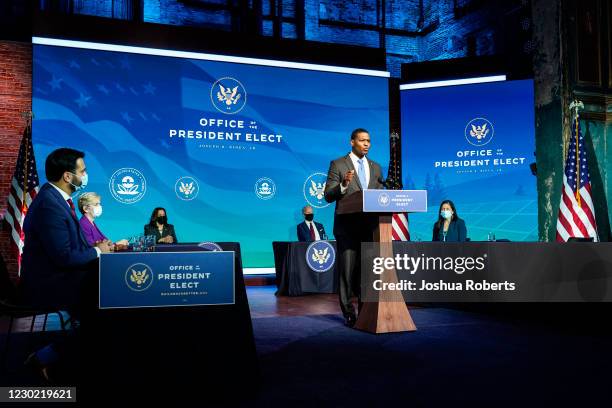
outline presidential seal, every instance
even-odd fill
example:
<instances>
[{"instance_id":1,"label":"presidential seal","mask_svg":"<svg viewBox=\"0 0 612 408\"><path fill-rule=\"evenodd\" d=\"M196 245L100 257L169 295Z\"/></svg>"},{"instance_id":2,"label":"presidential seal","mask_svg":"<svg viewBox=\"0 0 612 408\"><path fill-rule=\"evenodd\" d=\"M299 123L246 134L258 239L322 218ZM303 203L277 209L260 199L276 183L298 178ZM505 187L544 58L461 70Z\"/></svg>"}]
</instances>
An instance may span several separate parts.
<instances>
[{"instance_id":1,"label":"presidential seal","mask_svg":"<svg viewBox=\"0 0 612 408\"><path fill-rule=\"evenodd\" d=\"M315 208L324 208L330 205L324 198L324 192L326 183L327 175L321 172L316 173L312 174L305 180L303 187L303 193L304 197L308 204Z\"/></svg>"},{"instance_id":2,"label":"presidential seal","mask_svg":"<svg viewBox=\"0 0 612 408\"><path fill-rule=\"evenodd\" d=\"M152 269L147 265L143 263L137 263L128 267L125 273L125 280L126 284L130 289L134 291L141 292L146 290L150 287L152 283L154 278Z\"/></svg>"},{"instance_id":3,"label":"presidential seal","mask_svg":"<svg viewBox=\"0 0 612 408\"><path fill-rule=\"evenodd\" d=\"M186 201L190 201L196 198L199 192L199 186L196 179L190 176L185 176L178 179L175 184L175 192L177 197L182 200Z\"/></svg>"},{"instance_id":4,"label":"presidential seal","mask_svg":"<svg viewBox=\"0 0 612 408\"><path fill-rule=\"evenodd\" d=\"M237 79L230 77L223 77L214 82L211 88L210 94L211 102L216 109L222 113L227 114L235 114L241 111L246 104L246 99L247 95L244 87Z\"/></svg>"},{"instance_id":5,"label":"presidential seal","mask_svg":"<svg viewBox=\"0 0 612 408\"><path fill-rule=\"evenodd\" d=\"M334 265L336 256L334 247L327 241L313 241L308 247L305 255L307 264L313 271L321 273L329 271Z\"/></svg>"},{"instance_id":6,"label":"presidential seal","mask_svg":"<svg viewBox=\"0 0 612 408\"><path fill-rule=\"evenodd\" d=\"M494 133L494 128L492 123L486 118L479 117L475 118L468 122L465 128L464 133L467 142L475 146L483 146L489 143L493 139Z\"/></svg>"}]
</instances>

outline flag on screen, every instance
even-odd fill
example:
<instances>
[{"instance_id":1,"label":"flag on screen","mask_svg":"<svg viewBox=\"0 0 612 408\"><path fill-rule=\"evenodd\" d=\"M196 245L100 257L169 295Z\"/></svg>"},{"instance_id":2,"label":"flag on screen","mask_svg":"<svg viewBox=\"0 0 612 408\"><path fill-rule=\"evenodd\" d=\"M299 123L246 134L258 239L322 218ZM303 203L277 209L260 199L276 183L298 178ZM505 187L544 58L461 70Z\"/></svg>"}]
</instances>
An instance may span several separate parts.
<instances>
[{"instance_id":1,"label":"flag on screen","mask_svg":"<svg viewBox=\"0 0 612 408\"><path fill-rule=\"evenodd\" d=\"M407 213L394 213L392 217L392 240L397 241L410 241L410 236L408 226L408 222Z\"/></svg>"},{"instance_id":2,"label":"flag on screen","mask_svg":"<svg viewBox=\"0 0 612 408\"><path fill-rule=\"evenodd\" d=\"M562 194L558 216L556 240L560 242L565 242L572 237L580 237L584 238L593 237L596 241L598 240L596 227L595 214L593 203L589 169L583 136L580 129L578 117L576 114L572 127L572 134L569 145L563 178Z\"/></svg>"},{"instance_id":3,"label":"flag on screen","mask_svg":"<svg viewBox=\"0 0 612 408\"><path fill-rule=\"evenodd\" d=\"M39 180L32 145L31 127L27 126L24 132L14 173L11 183L10 191L8 197L8 204L5 219L10 229L11 237L11 246L13 247L18 260L18 264L20 264L24 241L23 223L29 206L39 190Z\"/></svg>"}]
</instances>

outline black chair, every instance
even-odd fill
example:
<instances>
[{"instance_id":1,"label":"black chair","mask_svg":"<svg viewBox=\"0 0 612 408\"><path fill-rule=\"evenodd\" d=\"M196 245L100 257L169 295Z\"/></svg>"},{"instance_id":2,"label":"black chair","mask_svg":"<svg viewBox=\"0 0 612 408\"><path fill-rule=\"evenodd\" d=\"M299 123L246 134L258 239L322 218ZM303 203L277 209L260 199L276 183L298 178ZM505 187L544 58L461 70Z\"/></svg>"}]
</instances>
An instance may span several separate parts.
<instances>
[{"instance_id":1,"label":"black chair","mask_svg":"<svg viewBox=\"0 0 612 408\"><path fill-rule=\"evenodd\" d=\"M67 325L70 320L65 319L60 310L49 310L39 309L20 304L17 288L11 280L9 276L5 262L1 254L0 255L0 317L5 316L9 318L9 323L6 335L6 338L0 362L1 370L4 371L8 354L10 343L10 339L15 319L31 317L31 322L29 332L33 332L37 316L42 315L44 316L42 331L46 331L47 322L49 314L54 314L58 316L62 331L66 330Z\"/></svg>"}]
</instances>

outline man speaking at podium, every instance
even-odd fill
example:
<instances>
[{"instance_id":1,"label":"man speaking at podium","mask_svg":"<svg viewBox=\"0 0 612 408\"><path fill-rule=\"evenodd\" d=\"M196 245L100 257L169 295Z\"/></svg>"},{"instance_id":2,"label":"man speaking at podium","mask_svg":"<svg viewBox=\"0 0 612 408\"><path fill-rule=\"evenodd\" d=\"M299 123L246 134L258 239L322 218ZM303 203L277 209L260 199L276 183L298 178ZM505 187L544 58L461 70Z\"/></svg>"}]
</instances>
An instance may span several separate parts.
<instances>
[{"instance_id":1,"label":"man speaking at podium","mask_svg":"<svg viewBox=\"0 0 612 408\"><path fill-rule=\"evenodd\" d=\"M366 158L371 145L369 131L358 127L351 134L350 144L352 148L349 154L332 161L329 169L324 194L327 202L336 202L333 231L337 242L338 254L338 268L340 276L339 285L339 297L341 309L348 327L353 327L356 321L354 306L351 301L351 296L356 296L361 307L360 290L360 250L361 242L371 242L374 226L370 220L361 213L349 214L338 214L338 206L340 202L353 193L369 189L379 189L383 188L381 166L377 163Z\"/></svg>"}]
</instances>

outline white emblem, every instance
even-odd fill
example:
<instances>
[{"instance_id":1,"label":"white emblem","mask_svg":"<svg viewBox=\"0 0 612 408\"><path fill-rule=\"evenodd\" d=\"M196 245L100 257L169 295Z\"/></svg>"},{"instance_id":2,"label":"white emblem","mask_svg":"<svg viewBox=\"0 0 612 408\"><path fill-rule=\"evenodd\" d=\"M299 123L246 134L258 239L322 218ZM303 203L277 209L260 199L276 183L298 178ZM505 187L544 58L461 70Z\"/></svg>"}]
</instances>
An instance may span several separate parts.
<instances>
[{"instance_id":1,"label":"white emblem","mask_svg":"<svg viewBox=\"0 0 612 408\"><path fill-rule=\"evenodd\" d=\"M378 204L384 207L388 206L390 203L390 198L388 194L386 193L381 193L378 198Z\"/></svg>"},{"instance_id":2,"label":"white emblem","mask_svg":"<svg viewBox=\"0 0 612 408\"><path fill-rule=\"evenodd\" d=\"M312 262L316 262L320 265L322 265L326 263L329 259L331 255L329 252L329 248L325 247L324 249L318 250L315 247L312 254Z\"/></svg>"},{"instance_id":3,"label":"white emblem","mask_svg":"<svg viewBox=\"0 0 612 408\"><path fill-rule=\"evenodd\" d=\"M272 198L276 192L276 186L273 180L269 178L264 177L257 180L254 187L257 197L263 200L267 200Z\"/></svg>"},{"instance_id":4,"label":"white emblem","mask_svg":"<svg viewBox=\"0 0 612 408\"><path fill-rule=\"evenodd\" d=\"M139 170L132 168L123 168L114 172L110 178L109 183L109 189L113 197L118 201L125 204L132 204L142 199L146 191L146 180L143 175Z\"/></svg>"},{"instance_id":5,"label":"white emblem","mask_svg":"<svg viewBox=\"0 0 612 408\"><path fill-rule=\"evenodd\" d=\"M189 176L185 176L178 179L175 184L175 192L178 198L182 200L188 201L192 200L196 198L199 192L199 186L195 178Z\"/></svg>"},{"instance_id":6,"label":"white emblem","mask_svg":"<svg viewBox=\"0 0 612 408\"><path fill-rule=\"evenodd\" d=\"M322 208L326 207L330 205L324 198L324 193L326 184L327 174L320 172L311 174L304 183L303 188L303 193L304 197L308 204L315 208Z\"/></svg>"}]
</instances>

